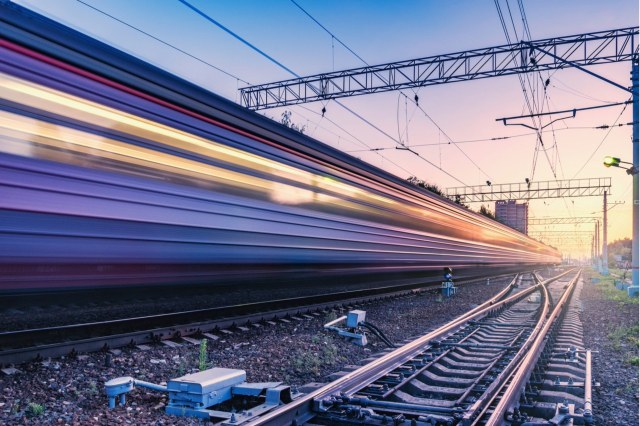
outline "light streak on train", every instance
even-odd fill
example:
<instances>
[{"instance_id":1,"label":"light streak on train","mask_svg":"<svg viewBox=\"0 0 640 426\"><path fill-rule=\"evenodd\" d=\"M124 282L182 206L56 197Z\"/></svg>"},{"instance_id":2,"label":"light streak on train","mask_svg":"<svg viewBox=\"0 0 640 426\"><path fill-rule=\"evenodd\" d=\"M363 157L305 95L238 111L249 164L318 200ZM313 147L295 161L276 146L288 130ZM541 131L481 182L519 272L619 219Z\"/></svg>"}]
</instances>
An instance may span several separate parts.
<instances>
[{"instance_id":1,"label":"light streak on train","mask_svg":"<svg viewBox=\"0 0 640 426\"><path fill-rule=\"evenodd\" d=\"M118 51L43 18L27 17L19 6L2 3L0 21L0 292L168 284L252 282L257 285L275 280L315 282L373 276L379 277L418 276L445 266L464 268L558 263L559 252L509 228L417 188L385 172L258 115Z\"/></svg>"}]
</instances>

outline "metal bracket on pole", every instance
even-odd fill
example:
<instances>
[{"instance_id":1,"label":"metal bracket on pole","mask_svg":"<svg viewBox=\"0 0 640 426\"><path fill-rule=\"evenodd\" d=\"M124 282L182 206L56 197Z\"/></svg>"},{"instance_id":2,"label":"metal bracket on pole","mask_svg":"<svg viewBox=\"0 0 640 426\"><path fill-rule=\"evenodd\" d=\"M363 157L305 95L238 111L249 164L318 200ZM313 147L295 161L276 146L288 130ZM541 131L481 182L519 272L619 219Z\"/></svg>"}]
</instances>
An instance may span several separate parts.
<instances>
[{"instance_id":1,"label":"metal bracket on pole","mask_svg":"<svg viewBox=\"0 0 640 426\"><path fill-rule=\"evenodd\" d=\"M557 60L580 70L592 76L602 80L623 90L626 92L631 93L632 89L628 87L623 86L613 81L591 71L575 63L553 54L529 42L525 42L525 44L529 45L531 49L534 49Z\"/></svg>"}]
</instances>

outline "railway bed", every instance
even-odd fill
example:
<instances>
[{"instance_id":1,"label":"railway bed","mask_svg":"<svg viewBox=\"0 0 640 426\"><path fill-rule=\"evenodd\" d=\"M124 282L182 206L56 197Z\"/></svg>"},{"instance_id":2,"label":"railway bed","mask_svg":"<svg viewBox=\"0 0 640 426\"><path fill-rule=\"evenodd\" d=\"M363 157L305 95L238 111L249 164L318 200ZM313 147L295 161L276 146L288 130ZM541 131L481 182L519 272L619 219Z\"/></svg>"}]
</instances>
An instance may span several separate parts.
<instances>
[{"instance_id":1,"label":"railway bed","mask_svg":"<svg viewBox=\"0 0 640 426\"><path fill-rule=\"evenodd\" d=\"M108 411L101 383L114 377L126 375L157 382L197 370L198 349L182 341L182 347L170 348L155 344L148 349L126 348L120 353L98 353L19 366L25 373L4 377L0 374L0 388L4 390L0 398L0 420L8 424L23 423L27 405L31 402L41 403L46 411L37 421L43 424L73 423L90 424L110 424L126 422L137 424L199 424L195 419L167 417L162 410L167 401L165 396L138 388L132 394L126 407ZM325 382L325 377L345 366L343 373L354 369L348 365L356 365L388 354L388 349L371 356L383 346L375 339L365 348L354 346L320 331L322 324L328 317L314 316L310 318L303 317L244 331L237 329L231 334L220 334L220 339L209 341L208 351L212 365L246 370L250 381L267 381L280 380L299 386L308 382ZM442 321L447 321L473 307L490 293L498 291L497 282L488 286L479 286L477 292L462 291L452 299L439 300L436 294L430 292L418 293L405 297L374 302L366 307L368 320L380 326L391 340L398 342L433 329ZM634 403L637 411L637 396L618 394L615 404L605 404L603 398L613 392L612 388L594 388L595 415L599 425L619 425L634 424ZM596 370L604 364L609 364L601 354L595 357ZM594 304L583 314L594 319ZM623 372L609 368L606 374L615 377ZM585 329L585 340L592 336L594 329ZM611 377L594 377L603 383ZM596 287L589 284L587 287L591 293ZM110 366L105 366L105 359L111 359Z\"/></svg>"},{"instance_id":2,"label":"railway bed","mask_svg":"<svg viewBox=\"0 0 640 426\"><path fill-rule=\"evenodd\" d=\"M341 281L333 279L319 280L304 279L304 275L292 283L275 282L268 286L239 282L229 286L163 286L58 292L24 293L0 295L0 322L4 325L1 331L11 331L123 319L134 316L148 316L229 306L273 300L340 293L347 289L354 291L364 291L378 288L380 292L387 291L412 289L432 285L440 285L441 272L426 271L420 274L400 274L394 279L370 275L366 281L363 276L346 285ZM455 271L456 282L465 282L524 271L520 268L483 268Z\"/></svg>"},{"instance_id":3,"label":"railway bed","mask_svg":"<svg viewBox=\"0 0 640 426\"><path fill-rule=\"evenodd\" d=\"M425 335L338 379L250 423L263 425L298 424L369 424L454 425L502 425L506 410L518 402L519 392L536 361L549 328L567 304L579 275L574 272L570 284L556 280L573 271L567 271L559 276L505 298L494 298L442 327ZM583 418L577 406L576 418Z\"/></svg>"},{"instance_id":4,"label":"railway bed","mask_svg":"<svg viewBox=\"0 0 640 426\"><path fill-rule=\"evenodd\" d=\"M173 339L180 347L170 347L157 343L150 344L148 348L126 347L119 351L107 351L17 365L18 372L9 376L0 375L0 404L5 404L0 411L0 421L11 425L23 421L30 402L45 405L45 411L39 422L57 424L59 417L63 423L95 424L113 424L127 420L134 424L197 424L195 420L167 417L160 406L166 402L162 395L135 390L130 401L133 405L121 409L107 410L102 384L113 377L128 375L159 381L198 370L198 348L180 339ZM374 339L366 348L355 346L322 330L322 325L343 311L337 310L323 315L280 321L260 327L249 327L248 331L232 328L229 333L216 332L218 339L208 341L209 365L245 369L251 381L267 381L280 380L299 386L312 382L324 382L330 374L340 370L344 365L355 364L386 347ZM453 299L441 299L437 292L410 293L406 297L385 299L366 305L368 318L380 326L392 341L401 342L466 311L504 288L509 280L493 280L490 285L462 288Z\"/></svg>"},{"instance_id":5,"label":"railway bed","mask_svg":"<svg viewBox=\"0 0 640 426\"><path fill-rule=\"evenodd\" d=\"M175 312L102 321L0 332L0 365L14 364L51 357L138 345L197 335L212 331L254 324L263 324L267 321L295 316L314 314L338 306L357 305L385 298L399 297L418 291L439 290L440 285L426 285L413 282L397 286L338 292L304 297L291 298ZM459 283L464 287L483 284L488 277L470 278ZM500 277L493 276L494 281Z\"/></svg>"}]
</instances>

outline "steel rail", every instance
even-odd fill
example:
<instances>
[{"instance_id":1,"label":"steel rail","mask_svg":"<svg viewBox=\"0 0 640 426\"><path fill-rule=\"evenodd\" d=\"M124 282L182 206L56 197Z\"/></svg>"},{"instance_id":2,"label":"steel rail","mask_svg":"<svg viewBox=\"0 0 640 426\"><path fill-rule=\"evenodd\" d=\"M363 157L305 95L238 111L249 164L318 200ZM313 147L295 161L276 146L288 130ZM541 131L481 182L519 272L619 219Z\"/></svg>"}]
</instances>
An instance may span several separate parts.
<instances>
[{"instance_id":1,"label":"steel rail","mask_svg":"<svg viewBox=\"0 0 640 426\"><path fill-rule=\"evenodd\" d=\"M593 413L592 400L592 354L591 350L587 350L586 353L585 378L584 383L584 417L591 418Z\"/></svg>"},{"instance_id":2,"label":"steel rail","mask_svg":"<svg viewBox=\"0 0 640 426\"><path fill-rule=\"evenodd\" d=\"M73 324L41 328L10 331L0 333L0 347L4 347L4 342L9 341L19 344L20 340L37 339L52 333L58 332L67 335L71 333L93 332L98 327L108 327L112 330L135 327L140 328L149 328L146 324L152 324L157 327L199 321L205 317L214 318L224 318L235 314L249 312L268 312L279 306L293 307L309 305L311 301L322 302L341 301L347 298L354 299L376 295L393 294L393 289L400 292L407 291L416 287L416 281L397 287L382 287L371 289L329 293L322 295L298 297L234 305L190 310L170 313L157 314L88 323ZM427 289L436 288L436 284L422 288Z\"/></svg>"},{"instance_id":3,"label":"steel rail","mask_svg":"<svg viewBox=\"0 0 640 426\"><path fill-rule=\"evenodd\" d=\"M417 286L415 282L404 286L394 287L382 287L374 289L334 293L317 296L309 296L248 304L195 310L100 322L36 329L13 331L0 333L0 348L12 346L8 349L0 350L0 365L16 364L44 358L64 356L73 353L82 353L142 344L146 344L174 338L198 334L208 330L230 328L235 326L306 314L352 304L360 304L387 298L398 297L418 291L428 291L441 287L437 285ZM44 338L49 337L49 342L52 333L66 341L47 344ZM483 278L470 277L460 285L468 285ZM109 335L95 335L101 330L108 330ZM81 338L69 339L73 333L82 334ZM28 342L33 342L40 339L38 346L29 346Z\"/></svg>"},{"instance_id":4,"label":"steel rail","mask_svg":"<svg viewBox=\"0 0 640 426\"><path fill-rule=\"evenodd\" d=\"M543 308L539 314L537 324L511 361L492 383L483 394L466 412L463 417L463 424L475 424L479 418L478 413L484 411L489 404L494 398L515 369L528 352L530 347L535 343L536 339L543 327L550 308L550 302L551 300L548 289L543 285L539 281L538 285L533 288L542 290L544 298L541 303Z\"/></svg>"},{"instance_id":5,"label":"steel rail","mask_svg":"<svg viewBox=\"0 0 640 426\"><path fill-rule=\"evenodd\" d=\"M465 415L463 420L463 424L469 426L474 426L480 422L483 415L488 410L491 403L495 398L503 387L512 380L513 374L519 370L525 361L525 356L539 335L544 326L552 301L547 286L538 284L543 293L544 299L542 312L540 313L538 321L527 340L520 349L507 368L501 372L499 376L492 384L492 390L489 394L485 393L482 398L474 403L473 410L469 410ZM534 277L538 283L542 283L544 281L535 273Z\"/></svg>"},{"instance_id":6,"label":"steel rail","mask_svg":"<svg viewBox=\"0 0 640 426\"><path fill-rule=\"evenodd\" d=\"M493 412L485 424L485 426L498 426L502 424L505 412L519 401L521 391L533 370L543 348L547 338L547 334L549 330L562 311L566 308L567 302L572 294L581 272L581 269L572 280L560 299L555 305L553 310L541 331L537 336L528 354L523 360L521 367L515 372L512 379L503 394Z\"/></svg>"},{"instance_id":7,"label":"steel rail","mask_svg":"<svg viewBox=\"0 0 640 426\"><path fill-rule=\"evenodd\" d=\"M432 340L439 338L452 331L469 321L476 319L491 310L520 299L537 290L537 286L520 292L501 301L498 300L506 295L517 278L516 276L507 288L491 299L443 326L402 347L395 350L362 367L347 374L327 385L278 408L262 417L248 423L250 426L291 424L295 420L299 425L312 418L314 408L321 408L323 399L338 393L348 395L368 384L415 356ZM543 286L564 276L573 271L573 268L540 284Z\"/></svg>"}]
</instances>

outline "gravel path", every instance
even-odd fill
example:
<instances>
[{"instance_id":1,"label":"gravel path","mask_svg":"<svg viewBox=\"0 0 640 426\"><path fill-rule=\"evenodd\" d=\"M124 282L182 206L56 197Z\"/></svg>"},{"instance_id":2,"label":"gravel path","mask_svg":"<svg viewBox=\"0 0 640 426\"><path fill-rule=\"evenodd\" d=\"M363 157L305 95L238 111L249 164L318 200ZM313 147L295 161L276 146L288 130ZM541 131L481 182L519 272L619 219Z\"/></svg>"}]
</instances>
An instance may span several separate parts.
<instances>
[{"instance_id":1,"label":"gravel path","mask_svg":"<svg viewBox=\"0 0 640 426\"><path fill-rule=\"evenodd\" d=\"M158 383L198 370L198 347L184 343L182 347L174 348L158 345L147 350L127 349L118 354L95 353L72 358L18 366L22 373L0 377L0 424L87 425L131 424L136 425L182 425L199 424L198 420L169 416L164 413L165 397L161 394L138 388L129 394L127 406L109 410L104 392L104 382L123 375ZM233 330L233 334L219 333L220 339L208 343L209 366L244 369L250 382L281 381L294 385L326 381L327 376L372 355L386 347L373 336L365 349L352 345L323 331L321 325L335 317L336 312L309 319L295 320L252 328L248 331ZM583 289L586 346L603 351L595 359L595 379L603 384L594 397L595 410L599 425L636 425L638 406L637 392L638 382L637 368L624 365L625 351L617 352L608 346L607 331L603 331L594 339L588 330L601 328L605 317L611 317L612 312L624 319L634 318L637 326L637 304L626 313L616 305L604 310L596 287L589 284ZM498 292L506 284L496 282L461 289L454 298L444 300L435 292L427 292L364 306L368 321L378 326L395 343L426 332L458 316ZM610 413L620 413L621 405L626 417L615 416L608 423L602 419ZM37 415L40 406L44 411Z\"/></svg>"}]
</instances>

